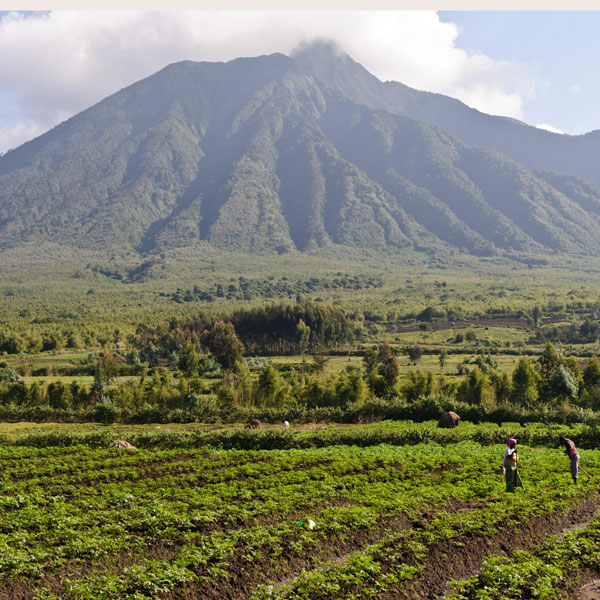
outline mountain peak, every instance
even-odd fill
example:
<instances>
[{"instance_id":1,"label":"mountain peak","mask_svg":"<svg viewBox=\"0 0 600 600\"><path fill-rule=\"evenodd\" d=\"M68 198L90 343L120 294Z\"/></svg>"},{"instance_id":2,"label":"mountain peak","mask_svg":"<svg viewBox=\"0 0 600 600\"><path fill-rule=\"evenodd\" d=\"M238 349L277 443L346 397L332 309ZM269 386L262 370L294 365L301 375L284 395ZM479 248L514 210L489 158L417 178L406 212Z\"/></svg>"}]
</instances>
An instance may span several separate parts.
<instances>
[{"instance_id":1,"label":"mountain peak","mask_svg":"<svg viewBox=\"0 0 600 600\"><path fill-rule=\"evenodd\" d=\"M377 98L373 96L374 90L382 82L349 55L335 41L325 38L317 38L309 42L302 42L292 51L290 58L297 64L300 69L316 78L329 87L338 90L350 98L365 104L374 103Z\"/></svg>"},{"instance_id":2,"label":"mountain peak","mask_svg":"<svg viewBox=\"0 0 600 600\"><path fill-rule=\"evenodd\" d=\"M340 46L333 40L326 38L316 38L307 42L301 42L292 52L290 56L300 67L327 83L338 80L341 75L365 78L380 81L357 62Z\"/></svg>"}]
</instances>

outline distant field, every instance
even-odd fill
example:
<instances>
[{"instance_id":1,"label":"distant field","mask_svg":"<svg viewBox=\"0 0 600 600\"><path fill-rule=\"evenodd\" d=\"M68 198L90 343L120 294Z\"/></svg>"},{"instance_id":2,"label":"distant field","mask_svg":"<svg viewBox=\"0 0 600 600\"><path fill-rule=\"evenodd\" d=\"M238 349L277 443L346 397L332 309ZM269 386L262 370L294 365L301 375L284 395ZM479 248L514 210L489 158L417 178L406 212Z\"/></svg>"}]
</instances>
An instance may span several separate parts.
<instances>
[{"instance_id":1,"label":"distant field","mask_svg":"<svg viewBox=\"0 0 600 600\"><path fill-rule=\"evenodd\" d=\"M424 354L415 365L406 355L399 355L398 360L402 372L407 372L417 368L424 371L431 371L437 374L455 374L458 365L463 363L466 358L475 359L476 352L463 354L449 354L443 368L439 367L439 354L431 355ZM328 356L324 368L324 374L338 372L350 366L361 368L364 360L359 356ZM518 361L520 356L497 354L493 358L497 365L497 370L511 372ZM300 369L303 364L301 356L284 356L280 357L268 357L276 366L294 366ZM311 357L306 357L304 364L311 364Z\"/></svg>"},{"instance_id":2,"label":"distant field","mask_svg":"<svg viewBox=\"0 0 600 600\"><path fill-rule=\"evenodd\" d=\"M418 343L430 345L453 345L457 348L486 344L497 343L499 348L506 348L509 341L510 345L519 344L525 344L531 334L531 328L503 326L481 326L474 320L471 326L453 327L431 331L431 324L428 330L420 330L392 333L394 341L400 343ZM476 343L459 345L455 343L456 336L460 334L464 336L469 330L476 335Z\"/></svg>"},{"instance_id":3,"label":"distant field","mask_svg":"<svg viewBox=\"0 0 600 600\"><path fill-rule=\"evenodd\" d=\"M124 283L90 270L87 265L117 262L135 265L135 257L79 256L63 248L62 267L56 267L57 248L36 248L28 258L24 250L4 252L0 257L3 267L0 271L0 295L3 299L3 321L14 327L43 329L46 323L67 327L92 321L112 337L116 326L123 334L132 333L139 322L160 322L175 316L191 314L200 309L220 313L245 305L256 305L271 301L295 301L296 297L257 297L248 302L222 297L215 302L197 301L177 303L171 299L177 289L190 290L196 285L203 289L219 283L226 287L232 283L239 283L239 276L260 281L286 277L288 281L307 281L314 277L334 278L341 274L381 278L382 287L366 289L320 289L302 295L310 299L339 305L349 312L366 310L382 314L388 323L408 314L417 314L429 306L453 312L456 320L484 317L490 311L516 313L521 310L529 314L535 305L542 307L545 317L578 305L597 302L600 288L600 271L592 261L572 259L566 264L546 259L547 265L529 265L500 258L482 259L457 255L443 260L416 253L407 253L400 262L397 257L353 250L307 255L298 253L280 256L246 256L203 247L196 249L166 251L160 260L164 267L159 278ZM43 251L49 254L49 265L43 265ZM42 277L44 281L43 290L38 283Z\"/></svg>"},{"instance_id":4,"label":"distant field","mask_svg":"<svg viewBox=\"0 0 600 600\"><path fill-rule=\"evenodd\" d=\"M97 423L38 423L18 422L16 423L0 423L0 434L10 440L25 437L31 435L37 435L61 433L77 434L110 433L115 439L125 437L132 434L149 433L159 432L164 433L188 431L202 431L215 428L215 426L197 423L148 425L129 425L117 424L105 425Z\"/></svg>"}]
</instances>

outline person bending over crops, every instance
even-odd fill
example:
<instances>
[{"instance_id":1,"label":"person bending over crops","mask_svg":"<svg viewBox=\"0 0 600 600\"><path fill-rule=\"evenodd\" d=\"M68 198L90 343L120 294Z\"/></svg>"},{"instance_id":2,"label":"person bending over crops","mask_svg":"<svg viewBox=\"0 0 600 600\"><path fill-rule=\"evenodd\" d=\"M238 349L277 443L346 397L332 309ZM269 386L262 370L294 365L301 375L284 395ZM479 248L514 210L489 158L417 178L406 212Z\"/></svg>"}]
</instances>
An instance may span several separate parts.
<instances>
[{"instance_id":1,"label":"person bending over crops","mask_svg":"<svg viewBox=\"0 0 600 600\"><path fill-rule=\"evenodd\" d=\"M507 492L514 492L518 484L518 475L517 471L518 453L516 446L517 442L514 438L508 440L503 459L502 465L505 478Z\"/></svg>"},{"instance_id":2,"label":"person bending over crops","mask_svg":"<svg viewBox=\"0 0 600 600\"><path fill-rule=\"evenodd\" d=\"M577 484L578 479L579 461L579 454L577 450L573 441L567 438L561 436L559 439L561 443L565 446L565 453L570 459L570 469L571 475L573 479L574 484Z\"/></svg>"}]
</instances>

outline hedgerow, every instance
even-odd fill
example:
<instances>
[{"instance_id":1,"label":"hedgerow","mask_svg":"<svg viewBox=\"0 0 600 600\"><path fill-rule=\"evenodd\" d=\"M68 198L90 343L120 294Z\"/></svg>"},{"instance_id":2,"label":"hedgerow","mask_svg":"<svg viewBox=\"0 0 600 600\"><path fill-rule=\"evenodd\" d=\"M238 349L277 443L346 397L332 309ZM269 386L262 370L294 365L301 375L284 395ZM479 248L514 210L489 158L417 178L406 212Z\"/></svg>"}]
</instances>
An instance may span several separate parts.
<instances>
[{"instance_id":1,"label":"hedgerow","mask_svg":"<svg viewBox=\"0 0 600 600\"><path fill-rule=\"evenodd\" d=\"M274 428L254 430L243 428L223 428L207 431L157 432L129 433L126 440L138 448L198 448L207 447L224 449L257 450L321 448L335 446L349 446L368 447L382 444L401 446L423 443L436 443L444 446L461 442L473 442L484 445L504 445L509 437L518 437L519 442L532 447L558 447L560 435L567 435L581 448L595 448L600 446L600 427L532 424L524 428L518 423L508 423L500 428L494 424L464 425L454 429L438 429L435 422L418 423L389 421L370 425L348 427L335 427L314 431L298 431L291 429ZM59 432L34 434L21 437L0 436L0 444L38 447L67 446L81 445L96 448L109 446L115 440L115 434L108 430L100 433Z\"/></svg>"}]
</instances>

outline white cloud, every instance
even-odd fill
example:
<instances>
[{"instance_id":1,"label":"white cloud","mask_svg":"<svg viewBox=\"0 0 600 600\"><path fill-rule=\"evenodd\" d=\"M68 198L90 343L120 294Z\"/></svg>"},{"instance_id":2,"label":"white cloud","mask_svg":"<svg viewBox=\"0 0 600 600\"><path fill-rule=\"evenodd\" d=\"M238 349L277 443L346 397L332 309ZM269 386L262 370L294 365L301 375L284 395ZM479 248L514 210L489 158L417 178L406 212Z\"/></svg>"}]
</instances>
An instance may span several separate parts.
<instances>
[{"instance_id":1,"label":"white cloud","mask_svg":"<svg viewBox=\"0 0 600 600\"><path fill-rule=\"evenodd\" d=\"M570 93L573 95L579 95L581 92L581 86L578 84L571 84L569 88Z\"/></svg>"},{"instance_id":2,"label":"white cloud","mask_svg":"<svg viewBox=\"0 0 600 600\"><path fill-rule=\"evenodd\" d=\"M454 45L459 30L455 24L441 22L435 12L422 11L266 12L199 11L187 12L122 11L118 12L99 11L59 12L32 14L13 13L0 20L0 55L12 59L0 61L0 98L4 94L15 98L22 123L18 127L0 124L0 150L10 147L84 109L117 90L149 75L170 63L182 60L226 61L237 57L281 52L288 54L300 41L316 37L332 38L353 57L382 80L392 79L420 89L452 95L485 112L522 118L523 99L533 95L533 79L523 67L517 64L494 61L482 54L470 54Z\"/></svg>"},{"instance_id":3,"label":"white cloud","mask_svg":"<svg viewBox=\"0 0 600 600\"><path fill-rule=\"evenodd\" d=\"M536 127L543 130L545 130L554 133L561 134L565 134L565 132L551 125L542 123L543 124L538 124L534 126Z\"/></svg>"},{"instance_id":4,"label":"white cloud","mask_svg":"<svg viewBox=\"0 0 600 600\"><path fill-rule=\"evenodd\" d=\"M41 127L34 123L18 123L14 125L4 125L0 122L0 154L10 148L15 148L24 142L32 139L40 135L46 131L47 127Z\"/></svg>"}]
</instances>

